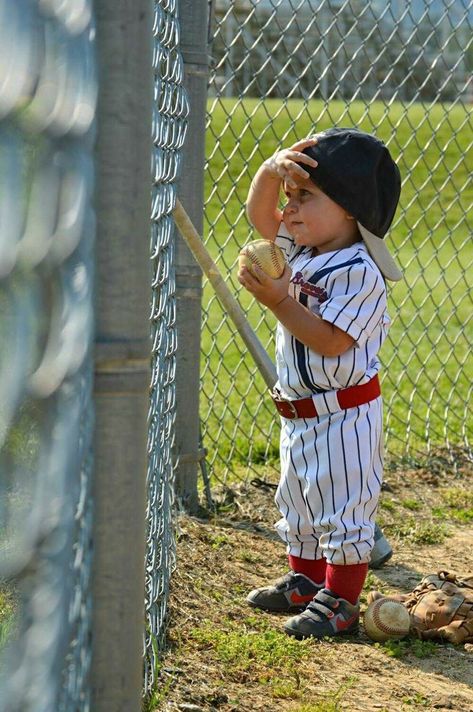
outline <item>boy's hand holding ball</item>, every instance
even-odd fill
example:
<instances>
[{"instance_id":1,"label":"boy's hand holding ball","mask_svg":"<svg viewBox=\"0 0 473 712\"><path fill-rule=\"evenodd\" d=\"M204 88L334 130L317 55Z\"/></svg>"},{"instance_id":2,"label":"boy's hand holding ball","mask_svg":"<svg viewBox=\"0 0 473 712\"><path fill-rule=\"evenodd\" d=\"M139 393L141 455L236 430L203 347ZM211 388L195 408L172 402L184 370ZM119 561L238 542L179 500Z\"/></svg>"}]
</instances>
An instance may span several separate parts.
<instances>
[{"instance_id":1,"label":"boy's hand holding ball","mask_svg":"<svg viewBox=\"0 0 473 712\"><path fill-rule=\"evenodd\" d=\"M287 265L282 250L273 242L269 240L257 240L247 244L241 251L239 257L239 268L238 277L240 282L256 299L272 310L288 297L288 287L291 271Z\"/></svg>"},{"instance_id":2,"label":"boy's hand holding ball","mask_svg":"<svg viewBox=\"0 0 473 712\"><path fill-rule=\"evenodd\" d=\"M282 250L273 242L269 240L260 239L251 242L242 248L239 254L239 263L240 269L244 266L248 268L250 272L256 276L254 269L255 265L264 271L263 272L273 279L277 279L281 277L285 268L285 259Z\"/></svg>"}]
</instances>

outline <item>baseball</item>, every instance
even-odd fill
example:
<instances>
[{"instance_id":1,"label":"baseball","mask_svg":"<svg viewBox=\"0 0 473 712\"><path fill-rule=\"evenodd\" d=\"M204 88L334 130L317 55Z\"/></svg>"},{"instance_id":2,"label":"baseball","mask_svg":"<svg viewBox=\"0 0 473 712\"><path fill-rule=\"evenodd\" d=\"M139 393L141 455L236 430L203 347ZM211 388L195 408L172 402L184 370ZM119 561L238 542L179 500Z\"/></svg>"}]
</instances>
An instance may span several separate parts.
<instances>
[{"instance_id":1,"label":"baseball","mask_svg":"<svg viewBox=\"0 0 473 712\"><path fill-rule=\"evenodd\" d=\"M383 597L375 600L369 604L364 614L363 622L366 633L373 640L379 642L383 642L390 639L394 640L403 638L409 633L410 625L410 616L408 611L403 604L388 597Z\"/></svg>"},{"instance_id":2,"label":"baseball","mask_svg":"<svg viewBox=\"0 0 473 712\"><path fill-rule=\"evenodd\" d=\"M277 279L283 274L285 266L285 259L282 250L273 242L269 240L261 239L250 242L241 249L239 256L239 266L245 266L253 273L252 266L256 265L262 269L270 278Z\"/></svg>"}]
</instances>

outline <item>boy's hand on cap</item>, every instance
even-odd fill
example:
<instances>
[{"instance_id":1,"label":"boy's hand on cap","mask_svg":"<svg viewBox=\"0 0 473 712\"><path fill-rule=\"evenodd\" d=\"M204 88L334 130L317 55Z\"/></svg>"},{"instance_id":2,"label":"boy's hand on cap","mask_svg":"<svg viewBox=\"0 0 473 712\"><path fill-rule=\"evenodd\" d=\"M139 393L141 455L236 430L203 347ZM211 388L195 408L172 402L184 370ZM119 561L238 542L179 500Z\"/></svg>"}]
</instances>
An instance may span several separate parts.
<instances>
[{"instance_id":1,"label":"boy's hand on cap","mask_svg":"<svg viewBox=\"0 0 473 712\"><path fill-rule=\"evenodd\" d=\"M304 149L314 145L318 142L316 137L310 137L296 143L288 149L283 149L277 152L262 164L273 177L286 182L289 187L297 188L297 179L305 180L311 176L298 164L302 163L314 167L318 165L317 161L306 154L302 153Z\"/></svg>"}]
</instances>

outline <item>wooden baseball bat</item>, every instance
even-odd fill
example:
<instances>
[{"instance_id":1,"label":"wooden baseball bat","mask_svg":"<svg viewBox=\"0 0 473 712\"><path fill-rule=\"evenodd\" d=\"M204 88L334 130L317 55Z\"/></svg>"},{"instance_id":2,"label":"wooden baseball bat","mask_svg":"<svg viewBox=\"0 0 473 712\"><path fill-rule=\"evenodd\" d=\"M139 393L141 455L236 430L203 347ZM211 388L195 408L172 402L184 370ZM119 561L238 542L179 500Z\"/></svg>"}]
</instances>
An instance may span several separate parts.
<instances>
[{"instance_id":1,"label":"wooden baseball bat","mask_svg":"<svg viewBox=\"0 0 473 712\"><path fill-rule=\"evenodd\" d=\"M210 255L180 201L176 199L176 205L173 212L173 218L178 229L202 270L207 277L215 292L244 341L254 360L267 386L272 390L277 380L276 368L261 343L249 324L243 311L238 302L228 288L217 266Z\"/></svg>"}]
</instances>

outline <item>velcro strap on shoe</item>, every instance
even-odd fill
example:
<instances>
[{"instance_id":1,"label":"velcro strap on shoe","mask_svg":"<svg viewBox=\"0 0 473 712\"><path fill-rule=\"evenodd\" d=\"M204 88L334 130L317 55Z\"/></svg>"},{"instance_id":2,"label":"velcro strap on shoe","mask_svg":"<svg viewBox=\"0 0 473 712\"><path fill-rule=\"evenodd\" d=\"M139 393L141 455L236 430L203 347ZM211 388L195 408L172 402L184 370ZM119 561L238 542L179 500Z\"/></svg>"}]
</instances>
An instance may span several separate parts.
<instances>
[{"instance_id":1,"label":"velcro strap on shoe","mask_svg":"<svg viewBox=\"0 0 473 712\"><path fill-rule=\"evenodd\" d=\"M334 609L338 608L338 600L327 592L322 590L317 593L317 595L309 605L308 607L311 611L315 611L321 613L326 617L328 613L332 613Z\"/></svg>"}]
</instances>

